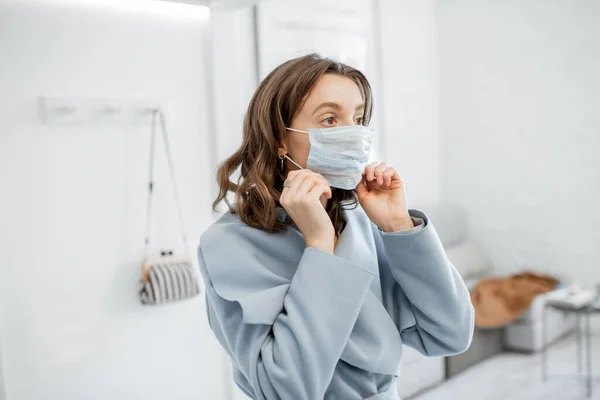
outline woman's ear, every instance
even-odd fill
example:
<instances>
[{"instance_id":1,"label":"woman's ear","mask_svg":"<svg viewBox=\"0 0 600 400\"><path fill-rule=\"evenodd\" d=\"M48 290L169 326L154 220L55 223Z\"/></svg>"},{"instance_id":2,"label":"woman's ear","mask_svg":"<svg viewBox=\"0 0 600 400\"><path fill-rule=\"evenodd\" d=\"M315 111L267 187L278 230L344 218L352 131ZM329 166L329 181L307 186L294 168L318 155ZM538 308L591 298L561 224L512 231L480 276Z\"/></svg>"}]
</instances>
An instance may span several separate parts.
<instances>
[{"instance_id":1,"label":"woman's ear","mask_svg":"<svg viewBox=\"0 0 600 400\"><path fill-rule=\"evenodd\" d=\"M279 144L278 153L279 154L287 154L288 152L288 147L286 142L284 138L283 141Z\"/></svg>"}]
</instances>

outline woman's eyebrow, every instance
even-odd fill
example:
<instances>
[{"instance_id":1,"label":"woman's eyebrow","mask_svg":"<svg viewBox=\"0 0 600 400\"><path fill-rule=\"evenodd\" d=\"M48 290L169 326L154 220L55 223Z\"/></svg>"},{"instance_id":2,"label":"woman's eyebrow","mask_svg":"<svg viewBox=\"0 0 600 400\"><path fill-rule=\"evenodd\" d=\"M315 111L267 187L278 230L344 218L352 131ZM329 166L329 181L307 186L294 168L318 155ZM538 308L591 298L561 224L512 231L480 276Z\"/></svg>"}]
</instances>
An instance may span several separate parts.
<instances>
[{"instance_id":1,"label":"woman's eyebrow","mask_svg":"<svg viewBox=\"0 0 600 400\"><path fill-rule=\"evenodd\" d=\"M359 104L355 109L355 111L364 110L364 104Z\"/></svg>"},{"instance_id":2,"label":"woman's eyebrow","mask_svg":"<svg viewBox=\"0 0 600 400\"><path fill-rule=\"evenodd\" d=\"M338 111L342 109L342 108L339 104L332 102L324 102L314 109L313 114L314 116L319 110L329 107L338 110Z\"/></svg>"}]
</instances>

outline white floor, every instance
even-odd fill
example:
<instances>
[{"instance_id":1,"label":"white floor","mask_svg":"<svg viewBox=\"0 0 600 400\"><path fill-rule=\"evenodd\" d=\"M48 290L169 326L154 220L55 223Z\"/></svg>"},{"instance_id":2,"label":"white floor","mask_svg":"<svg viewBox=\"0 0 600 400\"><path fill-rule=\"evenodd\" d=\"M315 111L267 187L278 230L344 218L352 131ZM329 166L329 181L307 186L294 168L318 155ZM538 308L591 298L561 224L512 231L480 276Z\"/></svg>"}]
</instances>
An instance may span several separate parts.
<instances>
[{"instance_id":1,"label":"white floor","mask_svg":"<svg viewBox=\"0 0 600 400\"><path fill-rule=\"evenodd\" d=\"M529 355L510 353L503 353L467 370L438 386L410 400L453 400L457 399L482 400L567 400L593 399L600 400L600 380L593 381L592 392L592 397L586 398L585 384L575 378L559 376L550 376L547 382L542 382L541 375L541 358L539 354ZM576 342L573 335L558 342L551 347L549 353L549 374L577 374ZM592 339L592 372L596 377L600 377L600 336L595 335Z\"/></svg>"}]
</instances>

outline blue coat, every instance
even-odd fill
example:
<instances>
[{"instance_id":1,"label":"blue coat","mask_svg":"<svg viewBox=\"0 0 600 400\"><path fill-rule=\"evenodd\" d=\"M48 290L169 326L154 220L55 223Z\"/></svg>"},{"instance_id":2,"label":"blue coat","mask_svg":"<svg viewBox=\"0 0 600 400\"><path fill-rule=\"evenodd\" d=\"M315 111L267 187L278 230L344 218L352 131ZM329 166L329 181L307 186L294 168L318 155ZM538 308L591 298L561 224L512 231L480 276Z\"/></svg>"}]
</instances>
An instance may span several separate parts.
<instances>
[{"instance_id":1,"label":"blue coat","mask_svg":"<svg viewBox=\"0 0 600 400\"><path fill-rule=\"evenodd\" d=\"M422 226L408 232L384 233L375 226L361 209L343 211L347 224L332 255L315 248L307 248L300 232L292 226L282 233L271 234L246 226L236 215L226 213L202 235L198 249L199 264L206 288L206 305L210 327L232 360L235 383L251 399L281 400L384 400L397 399L396 380L398 376L403 343L428 356L443 356L462 352L468 348L473 334L474 314L468 291L458 273L448 260L433 226L422 212L411 210L411 216L422 219Z\"/></svg>"}]
</instances>

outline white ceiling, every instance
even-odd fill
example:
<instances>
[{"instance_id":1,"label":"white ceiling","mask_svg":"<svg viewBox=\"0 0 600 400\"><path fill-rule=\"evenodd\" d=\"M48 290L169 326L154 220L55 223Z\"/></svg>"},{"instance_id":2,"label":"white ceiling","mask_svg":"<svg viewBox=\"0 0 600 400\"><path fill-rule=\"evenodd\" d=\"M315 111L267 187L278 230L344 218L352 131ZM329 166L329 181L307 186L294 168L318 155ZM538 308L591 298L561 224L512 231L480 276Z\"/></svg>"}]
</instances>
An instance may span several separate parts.
<instances>
[{"instance_id":1,"label":"white ceiling","mask_svg":"<svg viewBox=\"0 0 600 400\"><path fill-rule=\"evenodd\" d=\"M249 6L258 3L263 0L160 0L165 1L197 5L211 7L209 8L217 10L226 9L231 9Z\"/></svg>"}]
</instances>

